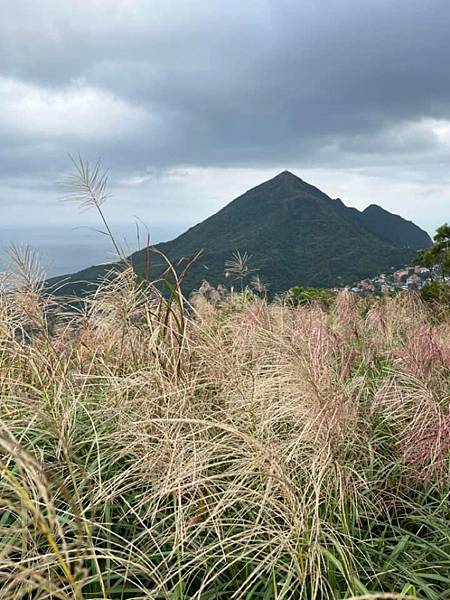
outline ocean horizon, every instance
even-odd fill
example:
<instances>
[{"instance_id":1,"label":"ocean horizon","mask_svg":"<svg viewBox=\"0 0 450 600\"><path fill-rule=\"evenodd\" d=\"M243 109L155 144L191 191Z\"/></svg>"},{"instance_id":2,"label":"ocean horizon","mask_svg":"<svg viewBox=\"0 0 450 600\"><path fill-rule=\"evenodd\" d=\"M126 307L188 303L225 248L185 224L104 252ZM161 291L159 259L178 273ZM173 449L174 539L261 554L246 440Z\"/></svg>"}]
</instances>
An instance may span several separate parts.
<instances>
[{"instance_id":1,"label":"ocean horizon","mask_svg":"<svg viewBox=\"0 0 450 600\"><path fill-rule=\"evenodd\" d=\"M10 252L13 247L28 247L37 253L40 265L44 272L46 277L51 277L75 272L94 265L113 262L118 258L110 239L93 226L60 224L31 226L11 225L0 227L0 272L10 271L12 267ZM139 236L135 223L117 223L111 225L114 234L124 252L128 255L146 245L147 233L141 226ZM158 243L172 239L184 231L188 225L162 223L149 228L151 243Z\"/></svg>"}]
</instances>

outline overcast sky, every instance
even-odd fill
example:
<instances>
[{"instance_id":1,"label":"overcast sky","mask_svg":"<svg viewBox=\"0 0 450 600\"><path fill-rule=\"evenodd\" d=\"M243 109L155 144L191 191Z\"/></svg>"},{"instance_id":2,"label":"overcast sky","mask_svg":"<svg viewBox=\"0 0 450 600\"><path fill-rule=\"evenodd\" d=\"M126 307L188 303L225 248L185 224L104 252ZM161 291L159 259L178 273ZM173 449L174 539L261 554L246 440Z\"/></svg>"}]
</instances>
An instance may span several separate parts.
<instances>
[{"instance_id":1,"label":"overcast sky","mask_svg":"<svg viewBox=\"0 0 450 600\"><path fill-rule=\"evenodd\" d=\"M375 202L418 223L429 231L450 218L450 4L449 0L34 0L1 0L0 45L0 202L2 224L78 222L92 218L61 202L56 183L69 168L68 154L80 153L90 161L100 157L111 172L113 196L106 211L112 221L127 221L137 214L150 225L169 222L192 224L210 215L236 196L285 168L358 209Z\"/></svg>"}]
</instances>

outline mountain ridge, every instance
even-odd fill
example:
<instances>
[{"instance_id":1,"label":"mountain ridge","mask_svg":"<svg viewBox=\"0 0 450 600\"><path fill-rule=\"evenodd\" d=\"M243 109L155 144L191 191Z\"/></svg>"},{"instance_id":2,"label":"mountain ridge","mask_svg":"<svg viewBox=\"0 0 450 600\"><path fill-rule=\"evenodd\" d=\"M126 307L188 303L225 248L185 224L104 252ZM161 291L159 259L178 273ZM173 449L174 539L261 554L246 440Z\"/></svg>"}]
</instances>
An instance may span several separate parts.
<instances>
[{"instance_id":1,"label":"mountain ridge","mask_svg":"<svg viewBox=\"0 0 450 600\"><path fill-rule=\"evenodd\" d=\"M385 239L394 243L396 242L395 235L400 236L404 247L410 247L419 250L431 246L432 242L430 236L413 222L404 218L397 214L391 213L379 205L372 203L361 212L367 223L370 219L370 226L373 231Z\"/></svg>"},{"instance_id":2,"label":"mountain ridge","mask_svg":"<svg viewBox=\"0 0 450 600\"><path fill-rule=\"evenodd\" d=\"M420 244L431 245L429 235L415 225L379 207L374 219L371 210L366 214L346 205L339 199L334 199L289 171L283 171L274 177L248 190L202 222L195 225L174 239L155 246L175 262L193 255L204 248L203 256L192 266L185 280L185 290L187 294L200 286L204 278L214 285L224 281L224 264L235 250L248 252L254 267L268 284L273 294L298 284L319 287L328 287L351 282L384 271L399 267L412 259ZM97 281L105 272L105 266L95 266L64 278L55 278L48 282L62 285L64 293L79 293L83 291L75 281L80 280ZM129 257L138 274L144 271L144 251L140 250ZM157 277L163 266L155 260L151 275ZM383 238L379 232L383 227L383 219L386 224ZM413 249L411 240L416 241L417 247Z\"/></svg>"}]
</instances>

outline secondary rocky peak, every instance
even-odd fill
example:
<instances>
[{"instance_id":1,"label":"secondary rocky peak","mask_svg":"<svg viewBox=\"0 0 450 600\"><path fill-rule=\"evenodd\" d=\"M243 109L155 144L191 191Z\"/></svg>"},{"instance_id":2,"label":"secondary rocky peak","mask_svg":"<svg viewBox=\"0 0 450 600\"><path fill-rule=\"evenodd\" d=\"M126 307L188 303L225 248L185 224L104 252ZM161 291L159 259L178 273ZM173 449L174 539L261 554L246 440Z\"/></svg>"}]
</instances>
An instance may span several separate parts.
<instances>
[{"instance_id":1,"label":"secondary rocky peak","mask_svg":"<svg viewBox=\"0 0 450 600\"><path fill-rule=\"evenodd\" d=\"M367 213L374 212L372 213L378 212L382 212L386 213L389 211L387 211L380 206L376 204L372 203L364 209L363 213Z\"/></svg>"}]
</instances>

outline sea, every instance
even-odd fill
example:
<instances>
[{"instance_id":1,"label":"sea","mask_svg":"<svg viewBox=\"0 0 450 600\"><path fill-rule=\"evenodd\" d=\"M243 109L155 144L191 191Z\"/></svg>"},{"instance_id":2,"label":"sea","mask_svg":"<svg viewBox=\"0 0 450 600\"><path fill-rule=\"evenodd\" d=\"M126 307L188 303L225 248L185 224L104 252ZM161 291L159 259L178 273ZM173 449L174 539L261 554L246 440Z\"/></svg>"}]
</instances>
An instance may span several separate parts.
<instances>
[{"instance_id":1,"label":"sea","mask_svg":"<svg viewBox=\"0 0 450 600\"><path fill-rule=\"evenodd\" d=\"M0 226L0 272L10 272L14 267L14 263L11 259L11 250L14 248L22 253L26 247L36 255L39 265L46 277L51 277L76 272L89 266L113 262L117 259L117 254L109 238L101 232L90 226L57 224L58 225L46 225L26 226L16 225ZM145 245L149 236L152 244L172 239L184 231L188 225L178 224L158 224L148 229L149 233L141 227L137 228L135 223L117 223L111 225L116 239L127 256Z\"/></svg>"}]
</instances>

